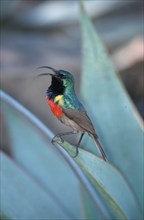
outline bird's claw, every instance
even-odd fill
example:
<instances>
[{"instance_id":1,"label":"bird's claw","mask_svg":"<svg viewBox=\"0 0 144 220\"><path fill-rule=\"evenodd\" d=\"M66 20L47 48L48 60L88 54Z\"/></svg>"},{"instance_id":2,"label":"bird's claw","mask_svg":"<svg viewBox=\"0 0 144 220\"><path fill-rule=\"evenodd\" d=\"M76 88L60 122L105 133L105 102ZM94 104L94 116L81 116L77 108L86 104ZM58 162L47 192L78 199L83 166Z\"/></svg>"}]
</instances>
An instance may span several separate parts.
<instances>
[{"instance_id":1,"label":"bird's claw","mask_svg":"<svg viewBox=\"0 0 144 220\"><path fill-rule=\"evenodd\" d=\"M79 153L78 148L78 146L76 146L76 152L74 156L71 157L76 158L77 157Z\"/></svg>"},{"instance_id":2,"label":"bird's claw","mask_svg":"<svg viewBox=\"0 0 144 220\"><path fill-rule=\"evenodd\" d=\"M76 151L76 154L73 156L71 157L75 158L79 155L78 154Z\"/></svg>"},{"instance_id":3,"label":"bird's claw","mask_svg":"<svg viewBox=\"0 0 144 220\"><path fill-rule=\"evenodd\" d=\"M57 142L64 143L64 141L61 137L60 135L55 135L52 140L51 143L54 144L52 143L59 141ZM58 139L58 140L57 141L57 139Z\"/></svg>"}]
</instances>

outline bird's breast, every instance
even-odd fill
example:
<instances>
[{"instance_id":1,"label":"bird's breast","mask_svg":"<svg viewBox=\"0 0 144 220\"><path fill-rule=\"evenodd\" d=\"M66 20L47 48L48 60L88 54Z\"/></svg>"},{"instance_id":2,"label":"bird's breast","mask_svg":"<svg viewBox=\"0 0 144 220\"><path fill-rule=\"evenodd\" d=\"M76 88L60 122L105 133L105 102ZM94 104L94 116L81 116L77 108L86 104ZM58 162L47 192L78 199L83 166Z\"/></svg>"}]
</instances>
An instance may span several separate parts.
<instances>
[{"instance_id":1,"label":"bird's breast","mask_svg":"<svg viewBox=\"0 0 144 220\"><path fill-rule=\"evenodd\" d=\"M60 117L64 114L63 113L59 105L58 104L58 100L56 101L57 100L52 101L54 100L48 98L48 96L46 96L46 100L50 108L53 113L57 118L62 118Z\"/></svg>"},{"instance_id":2,"label":"bird's breast","mask_svg":"<svg viewBox=\"0 0 144 220\"><path fill-rule=\"evenodd\" d=\"M63 105L63 95L57 95L56 97L55 95L54 102L55 103L56 103L60 105Z\"/></svg>"}]
</instances>

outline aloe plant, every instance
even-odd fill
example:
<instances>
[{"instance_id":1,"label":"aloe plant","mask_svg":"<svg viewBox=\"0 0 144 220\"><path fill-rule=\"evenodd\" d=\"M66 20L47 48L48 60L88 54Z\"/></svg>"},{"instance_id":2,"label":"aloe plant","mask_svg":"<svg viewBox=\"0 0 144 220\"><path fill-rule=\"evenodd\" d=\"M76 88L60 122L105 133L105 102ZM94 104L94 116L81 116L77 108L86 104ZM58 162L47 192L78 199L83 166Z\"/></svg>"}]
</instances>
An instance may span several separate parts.
<instances>
[{"instance_id":1,"label":"aloe plant","mask_svg":"<svg viewBox=\"0 0 144 220\"><path fill-rule=\"evenodd\" d=\"M82 98L87 105L91 114L94 123L99 136L103 144L112 164L122 172L135 195L141 210L143 210L143 147L143 122L123 86L111 63L103 46L90 21L83 9L81 10L83 41L83 68L81 92ZM88 147L90 144L89 139L86 143Z\"/></svg>"},{"instance_id":2,"label":"aloe plant","mask_svg":"<svg viewBox=\"0 0 144 220\"><path fill-rule=\"evenodd\" d=\"M113 69L105 50L82 6L81 9L81 17L83 44L83 64L81 90L81 95L83 102L86 106L103 145L109 158L109 163L105 162L97 156L97 152L94 145L88 137L83 143L85 149L80 149L78 157L74 158L70 157L75 154L75 147L66 142L62 143L57 138L54 147L50 142L54 134L38 119L16 101L5 93L1 92L2 113L6 121L12 152L12 159L1 152L1 217L4 219L143 219L142 207L143 197L143 172L143 157L142 144L143 132L140 120L135 109L121 83Z\"/></svg>"}]
</instances>

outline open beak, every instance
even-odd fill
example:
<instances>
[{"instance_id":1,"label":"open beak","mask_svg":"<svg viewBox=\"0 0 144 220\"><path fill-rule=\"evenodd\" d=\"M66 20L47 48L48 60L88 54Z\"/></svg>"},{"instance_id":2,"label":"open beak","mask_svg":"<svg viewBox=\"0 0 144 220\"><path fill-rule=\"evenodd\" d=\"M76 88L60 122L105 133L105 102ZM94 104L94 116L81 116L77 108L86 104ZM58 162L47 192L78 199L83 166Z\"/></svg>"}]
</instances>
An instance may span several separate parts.
<instances>
[{"instance_id":1,"label":"open beak","mask_svg":"<svg viewBox=\"0 0 144 220\"><path fill-rule=\"evenodd\" d=\"M38 74L37 77L49 75L53 77L57 77L56 78L58 77L57 70L54 69L54 68L47 66L40 66L42 67L38 67L37 69L41 69L46 68L50 69L54 72L52 73L46 73Z\"/></svg>"}]
</instances>

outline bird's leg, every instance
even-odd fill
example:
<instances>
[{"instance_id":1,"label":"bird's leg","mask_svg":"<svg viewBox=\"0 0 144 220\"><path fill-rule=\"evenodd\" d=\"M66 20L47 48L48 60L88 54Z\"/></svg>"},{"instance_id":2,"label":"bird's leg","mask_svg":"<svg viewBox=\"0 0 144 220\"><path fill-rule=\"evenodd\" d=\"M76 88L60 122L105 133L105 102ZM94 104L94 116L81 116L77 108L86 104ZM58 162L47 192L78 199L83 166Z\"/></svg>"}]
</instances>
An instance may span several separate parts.
<instances>
[{"instance_id":1,"label":"bird's leg","mask_svg":"<svg viewBox=\"0 0 144 220\"><path fill-rule=\"evenodd\" d=\"M68 131L70 132L60 133L58 134L53 137L52 142L53 144L55 142L55 138L60 138L62 143L64 142L62 138L62 136L64 136L72 134L76 134L78 132L74 131ZM75 146L76 146L76 152L74 156L73 157L73 158L77 157L79 153L78 149L82 140L83 136L84 136L85 132L83 132L80 137L79 141L78 142Z\"/></svg>"},{"instance_id":2,"label":"bird's leg","mask_svg":"<svg viewBox=\"0 0 144 220\"><path fill-rule=\"evenodd\" d=\"M85 133L83 132L81 135L79 140L77 144L76 145L76 153L73 157L73 158L77 157L79 153L78 149L82 140L83 137Z\"/></svg>"},{"instance_id":3,"label":"bird's leg","mask_svg":"<svg viewBox=\"0 0 144 220\"><path fill-rule=\"evenodd\" d=\"M70 132L60 133L54 136L51 142L54 143L56 141L53 139L57 138L60 138L62 143L64 142L62 138L62 136L73 134L76 132L74 131L68 131Z\"/></svg>"}]
</instances>

